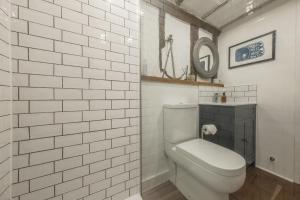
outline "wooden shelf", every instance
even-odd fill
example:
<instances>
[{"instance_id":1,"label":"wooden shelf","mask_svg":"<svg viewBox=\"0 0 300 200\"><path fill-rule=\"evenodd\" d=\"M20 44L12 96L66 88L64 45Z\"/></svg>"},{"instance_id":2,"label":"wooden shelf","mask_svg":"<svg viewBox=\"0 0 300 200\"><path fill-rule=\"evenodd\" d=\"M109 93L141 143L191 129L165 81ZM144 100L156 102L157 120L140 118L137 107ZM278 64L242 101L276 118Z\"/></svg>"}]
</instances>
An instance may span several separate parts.
<instances>
[{"instance_id":1,"label":"wooden shelf","mask_svg":"<svg viewBox=\"0 0 300 200\"><path fill-rule=\"evenodd\" d=\"M199 82L188 80L178 80L165 78L149 76L142 76L141 79L142 81L157 82L163 83L178 84L188 85L201 86L207 86L220 87L224 87L224 85L222 84L213 83L205 82Z\"/></svg>"}]
</instances>

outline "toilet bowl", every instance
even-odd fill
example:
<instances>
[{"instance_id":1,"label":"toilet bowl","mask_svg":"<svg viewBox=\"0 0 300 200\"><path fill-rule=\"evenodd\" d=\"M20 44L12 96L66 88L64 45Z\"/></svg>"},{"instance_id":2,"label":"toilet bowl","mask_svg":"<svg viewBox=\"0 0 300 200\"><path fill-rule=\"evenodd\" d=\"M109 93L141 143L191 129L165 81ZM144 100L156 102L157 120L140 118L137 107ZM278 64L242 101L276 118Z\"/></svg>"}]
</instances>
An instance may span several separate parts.
<instances>
[{"instance_id":1,"label":"toilet bowl","mask_svg":"<svg viewBox=\"0 0 300 200\"><path fill-rule=\"evenodd\" d=\"M197 138L198 126L198 109L197 105L164 105L164 127L165 151L171 163L175 165L174 179L172 181L188 200L229 200L229 194L234 192L241 188L244 183L246 175L246 163L243 157L236 153L230 150L210 142Z\"/></svg>"},{"instance_id":2,"label":"toilet bowl","mask_svg":"<svg viewBox=\"0 0 300 200\"><path fill-rule=\"evenodd\" d=\"M181 181L189 181L185 179L194 179L197 185L196 191L191 191L186 195L192 200L196 199L199 200L199 191L201 191L200 197L204 200L227 200L229 194L234 192L241 188L245 180L246 174L246 165L245 161L241 156L234 152L218 145L201 139L194 139L174 146L170 146L166 151L166 153L172 161L174 161L180 168L180 170L186 171L185 177L181 177ZM181 192L185 194L186 190ZM176 185L181 183L175 183Z\"/></svg>"}]
</instances>

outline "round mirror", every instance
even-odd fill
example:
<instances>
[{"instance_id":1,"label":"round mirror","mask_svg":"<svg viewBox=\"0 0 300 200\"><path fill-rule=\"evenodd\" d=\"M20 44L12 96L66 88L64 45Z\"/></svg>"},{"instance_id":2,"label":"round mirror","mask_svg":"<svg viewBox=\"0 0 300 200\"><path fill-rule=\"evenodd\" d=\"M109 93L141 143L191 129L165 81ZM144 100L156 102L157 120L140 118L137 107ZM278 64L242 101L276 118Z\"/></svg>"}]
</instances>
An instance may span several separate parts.
<instances>
[{"instance_id":1,"label":"round mirror","mask_svg":"<svg viewBox=\"0 0 300 200\"><path fill-rule=\"evenodd\" d=\"M219 56L217 48L213 41L208 38L204 37L199 39L196 43L194 47L193 54L193 60L195 68L198 74L203 78L211 78L215 77L218 71L219 60Z\"/></svg>"}]
</instances>

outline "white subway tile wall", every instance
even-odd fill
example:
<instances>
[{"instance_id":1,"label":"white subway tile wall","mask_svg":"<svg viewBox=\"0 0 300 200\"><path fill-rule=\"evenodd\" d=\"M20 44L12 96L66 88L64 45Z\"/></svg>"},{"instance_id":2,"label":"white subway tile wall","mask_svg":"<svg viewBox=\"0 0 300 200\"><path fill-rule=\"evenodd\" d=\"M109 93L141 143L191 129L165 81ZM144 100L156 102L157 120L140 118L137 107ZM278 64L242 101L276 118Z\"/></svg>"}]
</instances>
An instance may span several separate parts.
<instances>
[{"instance_id":1,"label":"white subway tile wall","mask_svg":"<svg viewBox=\"0 0 300 200\"><path fill-rule=\"evenodd\" d=\"M219 97L218 100L220 103L220 98L224 92L226 92L225 93L227 97L227 102L246 103L257 103L257 86L255 85L242 85L238 86L225 86L224 88L212 87L199 87L199 103L203 103L212 102L213 100L213 96L217 93Z\"/></svg>"},{"instance_id":2,"label":"white subway tile wall","mask_svg":"<svg viewBox=\"0 0 300 200\"><path fill-rule=\"evenodd\" d=\"M11 152L12 144L11 140L12 120L12 81L10 59L10 3L6 0L1 0L0 3L0 200L9 200L11 191L11 178L12 174L11 157ZM21 157L16 159L17 165L21 165L19 163L22 158ZM20 133L16 139L24 137L24 134ZM18 80L22 79L22 77L17 77L14 81L18 83Z\"/></svg>"},{"instance_id":3,"label":"white subway tile wall","mask_svg":"<svg viewBox=\"0 0 300 200\"><path fill-rule=\"evenodd\" d=\"M12 0L12 8L15 12L11 21L12 25L12 34L14 38L12 51L13 63L14 108L13 155L13 200L41 200L45 199L58 200L92 199L121 200L140 192L139 119L139 14L139 0ZM1 118L5 127L1 128L1 143L8 135L9 125L9 110ZM8 171L2 173L2 167L8 165L5 161L9 159L1 156L0 165L1 191L9 186L1 183L7 180ZM1 78L8 78L9 71L8 64L8 52L0 57L7 62L1 62ZM1 105L6 108L9 98L9 91L5 96L1 95ZM8 147L8 141L0 146L1 155ZM8 50L8 43L1 35L1 42ZM7 30L6 24L1 22L1 28ZM9 85L2 85L3 89L9 90Z\"/></svg>"}]
</instances>

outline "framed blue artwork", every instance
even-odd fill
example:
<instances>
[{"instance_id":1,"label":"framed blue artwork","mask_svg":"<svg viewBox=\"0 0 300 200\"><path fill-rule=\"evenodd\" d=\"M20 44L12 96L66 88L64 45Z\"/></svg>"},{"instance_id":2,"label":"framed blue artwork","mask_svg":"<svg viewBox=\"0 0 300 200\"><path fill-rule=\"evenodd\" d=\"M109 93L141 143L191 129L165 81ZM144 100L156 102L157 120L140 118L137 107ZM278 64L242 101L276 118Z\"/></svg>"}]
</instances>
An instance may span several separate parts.
<instances>
[{"instance_id":1,"label":"framed blue artwork","mask_svg":"<svg viewBox=\"0 0 300 200\"><path fill-rule=\"evenodd\" d=\"M235 45L229 47L229 69L231 69L248 65L255 64L268 61L275 60L276 42L276 31L272 31L272 32L267 33L251 39Z\"/></svg>"}]
</instances>

